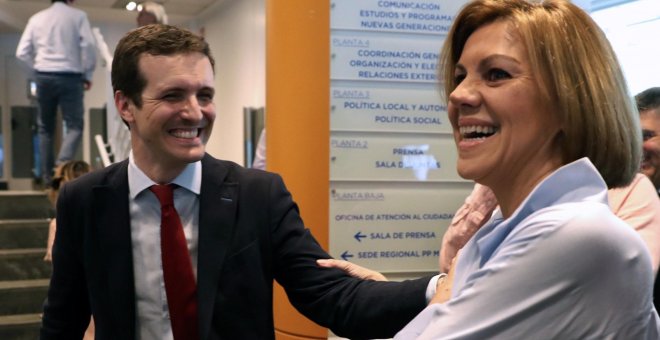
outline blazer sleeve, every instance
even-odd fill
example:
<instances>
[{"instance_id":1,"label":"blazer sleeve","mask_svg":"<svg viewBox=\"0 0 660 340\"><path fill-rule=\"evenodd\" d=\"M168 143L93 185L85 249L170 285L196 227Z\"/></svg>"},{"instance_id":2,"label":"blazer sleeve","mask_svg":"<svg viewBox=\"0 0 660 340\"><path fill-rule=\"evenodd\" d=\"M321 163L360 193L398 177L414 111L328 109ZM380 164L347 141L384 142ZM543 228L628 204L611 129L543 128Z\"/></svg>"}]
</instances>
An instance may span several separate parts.
<instances>
[{"instance_id":1,"label":"blazer sleeve","mask_svg":"<svg viewBox=\"0 0 660 340\"><path fill-rule=\"evenodd\" d=\"M90 311L83 268L82 251L82 228L79 216L81 209L76 209L77 205L67 190L68 184L62 187L58 196L57 211L57 226L53 254L53 269L47 299L44 305L42 325L40 332L40 339L81 339L90 321Z\"/></svg>"},{"instance_id":2,"label":"blazer sleeve","mask_svg":"<svg viewBox=\"0 0 660 340\"><path fill-rule=\"evenodd\" d=\"M400 282L379 282L355 279L339 270L318 267L315 260L330 257L321 247L301 220L297 206L279 176L274 176L270 189L269 214L273 245L275 278L284 288L292 304L304 315L322 326L330 328L337 335L353 339L368 338L390 338L426 307L425 293L430 277Z\"/></svg>"}]
</instances>

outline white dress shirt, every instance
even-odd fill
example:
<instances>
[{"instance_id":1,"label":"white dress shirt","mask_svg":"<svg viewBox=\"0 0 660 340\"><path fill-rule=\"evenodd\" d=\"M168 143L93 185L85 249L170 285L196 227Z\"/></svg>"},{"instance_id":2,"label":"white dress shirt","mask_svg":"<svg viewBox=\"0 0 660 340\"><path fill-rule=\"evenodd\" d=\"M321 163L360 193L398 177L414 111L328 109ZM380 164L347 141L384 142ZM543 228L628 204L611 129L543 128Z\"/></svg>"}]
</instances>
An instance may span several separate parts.
<instances>
[{"instance_id":1,"label":"white dress shirt","mask_svg":"<svg viewBox=\"0 0 660 340\"><path fill-rule=\"evenodd\" d=\"M85 79L91 80L96 63L96 53L94 39L87 16L83 11L72 7L62 2L55 2L48 8L37 13L30 18L17 47L16 57L24 63L31 69L42 72L64 72L79 73L83 75Z\"/></svg>"},{"instance_id":2,"label":"white dress shirt","mask_svg":"<svg viewBox=\"0 0 660 340\"><path fill-rule=\"evenodd\" d=\"M148 188L156 184L136 166L132 152L129 156L129 164L128 168L130 217L133 261L136 299L136 331L138 340L173 340L163 275L160 240L160 226L161 218L160 203L156 197ZM186 238L195 276L197 275L198 226L199 208L199 196L201 185L201 162L199 161L188 165L182 173L171 182L179 186L174 191L174 205L180 217Z\"/></svg>"},{"instance_id":3,"label":"white dress shirt","mask_svg":"<svg viewBox=\"0 0 660 340\"><path fill-rule=\"evenodd\" d=\"M496 210L488 223L480 229L464 247L457 261L451 299L447 303L430 305L396 335L396 339L630 339L648 340L660 338L660 321L652 303L653 273L648 250L636 232L613 214L608 206L606 185L588 159L584 158L559 169L541 182L509 218L504 219L500 211Z\"/></svg>"}]
</instances>

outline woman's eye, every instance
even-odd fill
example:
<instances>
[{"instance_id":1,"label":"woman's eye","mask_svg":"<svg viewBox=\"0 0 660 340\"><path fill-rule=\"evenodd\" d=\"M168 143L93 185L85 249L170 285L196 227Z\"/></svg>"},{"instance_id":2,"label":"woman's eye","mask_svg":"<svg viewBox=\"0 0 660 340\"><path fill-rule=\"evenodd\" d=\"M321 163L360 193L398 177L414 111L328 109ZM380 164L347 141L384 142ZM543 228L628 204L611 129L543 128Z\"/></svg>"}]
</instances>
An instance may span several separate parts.
<instances>
[{"instance_id":1,"label":"woman's eye","mask_svg":"<svg viewBox=\"0 0 660 340\"><path fill-rule=\"evenodd\" d=\"M487 72L486 77L488 81L496 81L511 78L510 74L504 70L495 68L496 69L492 69Z\"/></svg>"},{"instance_id":2,"label":"woman's eye","mask_svg":"<svg viewBox=\"0 0 660 340\"><path fill-rule=\"evenodd\" d=\"M465 79L466 75L464 74L458 74L454 75L454 81L455 85L458 85Z\"/></svg>"}]
</instances>

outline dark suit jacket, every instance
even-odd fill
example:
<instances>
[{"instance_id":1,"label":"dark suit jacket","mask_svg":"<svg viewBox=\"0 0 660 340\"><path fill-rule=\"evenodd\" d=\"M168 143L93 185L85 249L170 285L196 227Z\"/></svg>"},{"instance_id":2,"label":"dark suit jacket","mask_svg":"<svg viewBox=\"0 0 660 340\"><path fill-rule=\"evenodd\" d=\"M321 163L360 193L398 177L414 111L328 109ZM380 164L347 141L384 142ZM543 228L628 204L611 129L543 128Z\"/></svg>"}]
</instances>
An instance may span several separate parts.
<instances>
[{"instance_id":1,"label":"dark suit jacket","mask_svg":"<svg viewBox=\"0 0 660 340\"><path fill-rule=\"evenodd\" d=\"M429 279L425 278L401 283L362 281L351 278L340 271L317 267L315 259L330 258L304 226L295 203L278 175L257 170L245 169L231 162L218 160L206 155L202 161L202 183L200 197L198 263L198 308L201 339L273 339L272 284L274 278L284 287L290 300L299 311L320 325L328 327L341 336L355 338L390 337L425 307L425 290ZM80 339L89 321L90 313L94 315L97 340L134 339L136 318L134 276L132 257L127 160L68 182L60 191L57 212L57 228L52 276L41 331L41 339Z\"/></svg>"}]
</instances>

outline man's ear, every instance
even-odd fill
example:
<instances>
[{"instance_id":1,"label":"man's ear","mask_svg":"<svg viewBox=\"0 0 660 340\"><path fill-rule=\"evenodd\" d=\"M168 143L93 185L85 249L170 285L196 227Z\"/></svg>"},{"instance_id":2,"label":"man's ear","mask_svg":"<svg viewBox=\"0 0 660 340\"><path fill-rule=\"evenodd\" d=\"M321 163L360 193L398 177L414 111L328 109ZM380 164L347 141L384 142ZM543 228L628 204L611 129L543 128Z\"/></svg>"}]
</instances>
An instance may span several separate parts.
<instances>
[{"instance_id":1,"label":"man's ear","mask_svg":"<svg viewBox=\"0 0 660 340\"><path fill-rule=\"evenodd\" d=\"M115 105L120 116L122 120L128 124L134 121L133 109L135 106L128 97L124 95L121 91L115 91L114 97Z\"/></svg>"}]
</instances>

